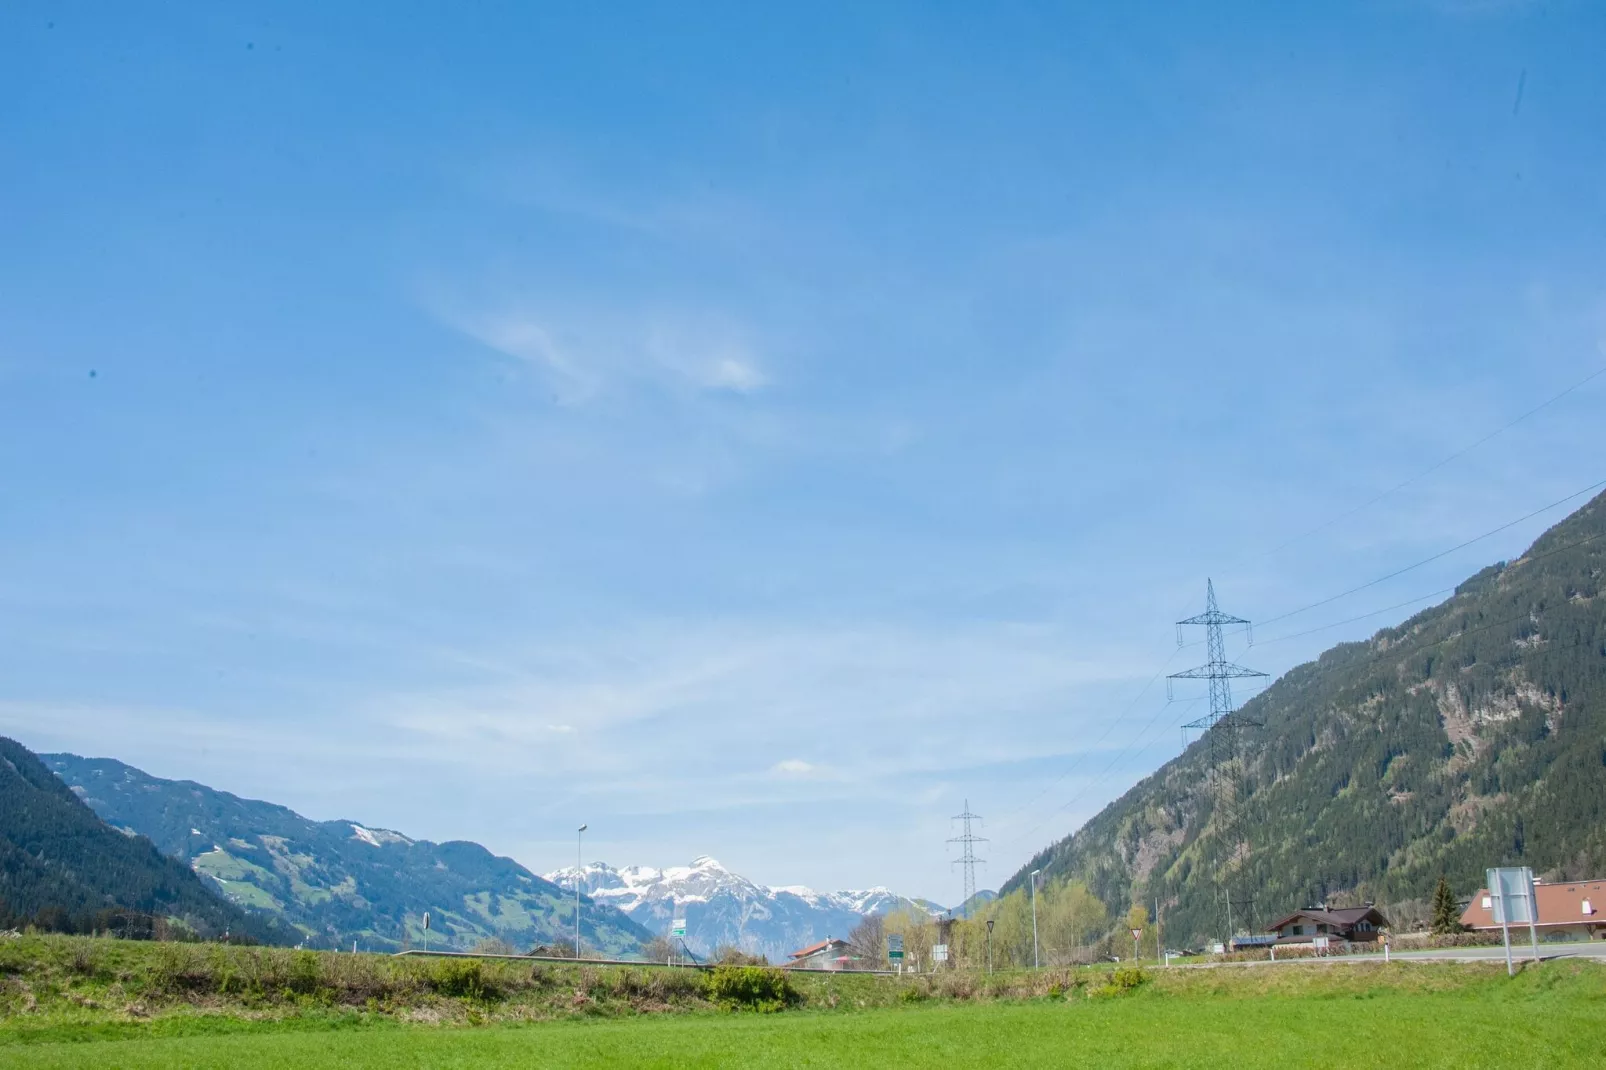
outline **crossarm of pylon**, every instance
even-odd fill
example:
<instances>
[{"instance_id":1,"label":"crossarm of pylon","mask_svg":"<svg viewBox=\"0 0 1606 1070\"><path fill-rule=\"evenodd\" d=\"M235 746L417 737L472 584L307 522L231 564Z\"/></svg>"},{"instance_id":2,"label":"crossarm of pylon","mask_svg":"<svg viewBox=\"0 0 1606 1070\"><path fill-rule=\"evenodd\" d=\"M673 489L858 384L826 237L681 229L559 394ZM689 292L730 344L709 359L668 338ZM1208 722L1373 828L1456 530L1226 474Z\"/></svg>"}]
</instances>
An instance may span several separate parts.
<instances>
[{"instance_id":1,"label":"crossarm of pylon","mask_svg":"<svg viewBox=\"0 0 1606 1070\"><path fill-rule=\"evenodd\" d=\"M1168 675L1168 679L1196 679L1266 677L1267 673L1247 668L1233 663L1222 662L1199 666Z\"/></svg>"},{"instance_id":2,"label":"crossarm of pylon","mask_svg":"<svg viewBox=\"0 0 1606 1070\"><path fill-rule=\"evenodd\" d=\"M1218 625L1249 624L1249 621L1217 610L1213 610L1176 622L1180 625L1207 625L1214 624Z\"/></svg>"}]
</instances>

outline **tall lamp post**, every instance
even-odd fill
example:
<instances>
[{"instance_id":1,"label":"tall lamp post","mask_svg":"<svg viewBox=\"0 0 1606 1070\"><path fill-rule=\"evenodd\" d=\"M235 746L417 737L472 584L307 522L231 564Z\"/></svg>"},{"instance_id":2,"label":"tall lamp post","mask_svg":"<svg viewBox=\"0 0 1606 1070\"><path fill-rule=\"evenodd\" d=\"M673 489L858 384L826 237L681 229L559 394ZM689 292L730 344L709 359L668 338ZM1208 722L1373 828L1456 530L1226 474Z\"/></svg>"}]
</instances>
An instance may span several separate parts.
<instances>
[{"instance_id":1,"label":"tall lamp post","mask_svg":"<svg viewBox=\"0 0 1606 1070\"><path fill-rule=\"evenodd\" d=\"M577 864L575 882L575 904L576 908L575 929L575 954L577 961L580 957L581 937L580 888L583 872L582 853L583 834L587 829L589 824L582 824L577 831Z\"/></svg>"},{"instance_id":2,"label":"tall lamp post","mask_svg":"<svg viewBox=\"0 0 1606 1070\"><path fill-rule=\"evenodd\" d=\"M1037 888L1037 878L1041 870L1033 870L1030 875L1031 883L1031 897L1033 928L1034 960L1034 968L1039 968L1040 964L1039 956L1037 916L1035 893Z\"/></svg>"},{"instance_id":3,"label":"tall lamp post","mask_svg":"<svg viewBox=\"0 0 1606 1070\"><path fill-rule=\"evenodd\" d=\"M993 932L995 920L990 918L986 921L987 943L987 969L990 975L993 971L993 965L991 947L991 939Z\"/></svg>"}]
</instances>

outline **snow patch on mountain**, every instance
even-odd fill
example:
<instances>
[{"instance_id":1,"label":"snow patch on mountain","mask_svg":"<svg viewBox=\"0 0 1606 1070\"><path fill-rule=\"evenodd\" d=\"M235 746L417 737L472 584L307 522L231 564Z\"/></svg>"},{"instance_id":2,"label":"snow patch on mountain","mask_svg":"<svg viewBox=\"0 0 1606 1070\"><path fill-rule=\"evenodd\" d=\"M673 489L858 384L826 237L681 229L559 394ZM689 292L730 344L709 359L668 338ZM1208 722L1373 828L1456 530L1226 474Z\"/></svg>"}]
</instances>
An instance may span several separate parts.
<instances>
[{"instance_id":1,"label":"snow patch on mountain","mask_svg":"<svg viewBox=\"0 0 1606 1070\"><path fill-rule=\"evenodd\" d=\"M414 841L397 832L381 829L370 829L352 822L350 826L353 832L352 838L376 847L389 843L398 843L411 845Z\"/></svg>"}]
</instances>

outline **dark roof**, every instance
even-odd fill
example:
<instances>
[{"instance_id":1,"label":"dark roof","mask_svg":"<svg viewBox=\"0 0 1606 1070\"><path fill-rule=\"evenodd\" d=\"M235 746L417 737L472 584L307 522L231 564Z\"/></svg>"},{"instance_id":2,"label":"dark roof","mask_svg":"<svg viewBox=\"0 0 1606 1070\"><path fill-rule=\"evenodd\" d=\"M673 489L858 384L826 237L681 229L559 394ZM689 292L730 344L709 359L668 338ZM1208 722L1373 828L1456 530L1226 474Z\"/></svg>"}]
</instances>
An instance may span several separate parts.
<instances>
[{"instance_id":1,"label":"dark roof","mask_svg":"<svg viewBox=\"0 0 1606 1070\"><path fill-rule=\"evenodd\" d=\"M1343 928L1352 928L1362 920L1375 919L1374 924L1386 926L1388 922L1375 907L1364 906L1328 910L1313 908L1297 911L1267 927L1273 930L1281 928L1299 918L1306 918L1322 923Z\"/></svg>"}]
</instances>

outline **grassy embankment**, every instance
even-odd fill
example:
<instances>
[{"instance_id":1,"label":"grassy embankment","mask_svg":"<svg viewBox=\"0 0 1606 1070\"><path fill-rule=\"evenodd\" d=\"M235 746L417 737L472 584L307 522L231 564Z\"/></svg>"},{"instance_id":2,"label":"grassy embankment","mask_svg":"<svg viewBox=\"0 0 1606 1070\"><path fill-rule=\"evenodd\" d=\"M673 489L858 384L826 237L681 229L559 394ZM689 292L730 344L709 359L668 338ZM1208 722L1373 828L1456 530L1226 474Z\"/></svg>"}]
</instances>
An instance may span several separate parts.
<instances>
[{"instance_id":1,"label":"grassy embankment","mask_svg":"<svg viewBox=\"0 0 1606 1070\"><path fill-rule=\"evenodd\" d=\"M859 976L799 976L781 1014L729 1013L706 976L695 971L540 963L431 960L32 936L0 943L0 1066L311 1066L716 1065L1135 1065L1595 1066L1606 1045L1606 966L1556 961L1507 980L1503 964L1298 965L1273 969L1152 970L1138 983L1122 987L1105 968L910 979Z\"/></svg>"}]
</instances>

